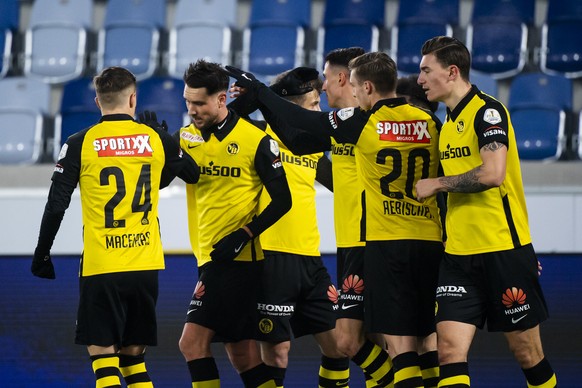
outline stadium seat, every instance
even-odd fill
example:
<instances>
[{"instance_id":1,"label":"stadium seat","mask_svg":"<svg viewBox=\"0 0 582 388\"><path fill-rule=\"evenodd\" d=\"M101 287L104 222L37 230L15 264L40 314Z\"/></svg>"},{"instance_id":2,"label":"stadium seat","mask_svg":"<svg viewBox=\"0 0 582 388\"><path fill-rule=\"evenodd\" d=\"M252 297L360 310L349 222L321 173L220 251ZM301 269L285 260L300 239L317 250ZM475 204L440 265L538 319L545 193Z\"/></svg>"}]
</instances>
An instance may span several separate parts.
<instances>
[{"instance_id":1,"label":"stadium seat","mask_svg":"<svg viewBox=\"0 0 582 388\"><path fill-rule=\"evenodd\" d=\"M55 116L55 132L53 144L52 155L55 161L56 161L60 149L69 136L96 123L100 120L101 114L95 102L95 93L92 78L86 77L70 81L64 84L62 96L58 113Z\"/></svg>"},{"instance_id":2,"label":"stadium seat","mask_svg":"<svg viewBox=\"0 0 582 388\"><path fill-rule=\"evenodd\" d=\"M180 129L187 120L187 111L183 96L184 84L181 79L166 77L152 77L138 83L138 89L137 106L136 113L138 114L146 110L156 112L159 121L165 120L168 126L169 132L172 133Z\"/></svg>"},{"instance_id":3,"label":"stadium seat","mask_svg":"<svg viewBox=\"0 0 582 388\"><path fill-rule=\"evenodd\" d=\"M472 68L478 71L488 73L497 79L512 77L522 71L527 62L528 54L528 39L529 27L533 26L534 20L535 0L516 0L512 1L500 0L475 0L473 10L470 21L467 27L466 40L468 49L472 52Z\"/></svg>"},{"instance_id":4,"label":"stadium seat","mask_svg":"<svg viewBox=\"0 0 582 388\"><path fill-rule=\"evenodd\" d=\"M379 48L380 36L385 26L385 0L326 0L322 24L318 29L317 38L317 67L322 68L324 57L333 49L358 46L363 48L367 51L377 51Z\"/></svg>"},{"instance_id":5,"label":"stadium seat","mask_svg":"<svg viewBox=\"0 0 582 388\"><path fill-rule=\"evenodd\" d=\"M418 1L400 1L395 25L392 29L390 54L396 62L400 74L418 73L421 57L421 48L425 41L435 36L444 35L453 37L454 29L459 24L459 0L422 0Z\"/></svg>"},{"instance_id":6,"label":"stadium seat","mask_svg":"<svg viewBox=\"0 0 582 388\"><path fill-rule=\"evenodd\" d=\"M251 8L251 12L248 25L243 32L243 41L242 64L243 69L248 70L259 75L272 76L284 71L305 64L305 36L311 20L311 2L307 0L282 1L274 0L253 0Z\"/></svg>"},{"instance_id":7,"label":"stadium seat","mask_svg":"<svg viewBox=\"0 0 582 388\"><path fill-rule=\"evenodd\" d=\"M37 0L32 5L29 26L25 32L24 72L26 76L40 77L43 81L51 84L62 83L80 77L86 69L87 59L87 34L91 27L93 12L93 0L64 1L60 0Z\"/></svg>"},{"instance_id":8,"label":"stadium seat","mask_svg":"<svg viewBox=\"0 0 582 388\"><path fill-rule=\"evenodd\" d=\"M453 29L450 24L442 23L431 23L427 21L423 22L407 21L393 27L392 32L391 56L396 62L399 74L403 75L419 72L420 62L422 58L421 49L426 40L439 35L449 36L453 36Z\"/></svg>"},{"instance_id":9,"label":"stadium seat","mask_svg":"<svg viewBox=\"0 0 582 388\"><path fill-rule=\"evenodd\" d=\"M476 85L481 91L491 96L496 97L498 96L498 87L496 79L491 76L491 75L487 73L483 73L476 71L470 71L470 79L471 83Z\"/></svg>"},{"instance_id":10,"label":"stadium seat","mask_svg":"<svg viewBox=\"0 0 582 388\"><path fill-rule=\"evenodd\" d=\"M231 64L233 60L231 50L233 30L236 26L237 6L237 0L177 0L174 23L169 32L168 69L168 74L173 77L181 77L188 65L200 58L224 64Z\"/></svg>"},{"instance_id":11,"label":"stadium seat","mask_svg":"<svg viewBox=\"0 0 582 388\"><path fill-rule=\"evenodd\" d=\"M555 0L549 1L546 20L542 28L542 39L540 57L540 66L543 72L550 74L561 74L569 78L578 78L582 76L582 40L573 37L578 37L582 35L582 2L575 0Z\"/></svg>"},{"instance_id":12,"label":"stadium seat","mask_svg":"<svg viewBox=\"0 0 582 388\"><path fill-rule=\"evenodd\" d=\"M14 36L18 31L20 11L20 4L19 0L5 0L0 3L0 78L4 78L12 66L12 51Z\"/></svg>"},{"instance_id":13,"label":"stadium seat","mask_svg":"<svg viewBox=\"0 0 582 388\"><path fill-rule=\"evenodd\" d=\"M565 156L567 140L566 125L567 113L572 109L572 81L562 76L557 76L540 73L521 73L514 78L510 86L508 107L515 132L518 149L521 159L547 160L555 160Z\"/></svg>"},{"instance_id":14,"label":"stadium seat","mask_svg":"<svg viewBox=\"0 0 582 388\"><path fill-rule=\"evenodd\" d=\"M18 76L0 79L0 164L32 164L38 162L43 155L43 137L44 117L49 115L50 107L50 85L34 78Z\"/></svg>"},{"instance_id":15,"label":"stadium seat","mask_svg":"<svg viewBox=\"0 0 582 388\"><path fill-rule=\"evenodd\" d=\"M153 75L158 68L160 44L160 32L165 27L166 11L166 0L142 0L138 1L116 0L108 0L105 13L104 26L99 30L96 71L112 66L121 66L131 70L138 80L142 80Z\"/></svg>"}]
</instances>

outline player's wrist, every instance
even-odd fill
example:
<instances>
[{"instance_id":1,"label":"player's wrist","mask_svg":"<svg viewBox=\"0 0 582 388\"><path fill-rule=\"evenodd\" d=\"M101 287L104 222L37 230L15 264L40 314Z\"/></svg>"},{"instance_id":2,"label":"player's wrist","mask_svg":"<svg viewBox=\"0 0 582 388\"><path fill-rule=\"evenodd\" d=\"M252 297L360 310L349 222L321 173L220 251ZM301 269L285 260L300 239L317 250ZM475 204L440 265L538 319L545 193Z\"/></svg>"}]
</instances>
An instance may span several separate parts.
<instances>
[{"instance_id":1,"label":"player's wrist","mask_svg":"<svg viewBox=\"0 0 582 388\"><path fill-rule=\"evenodd\" d=\"M251 238L251 240L254 236L252 232L248 226L244 225L243 227L242 225L242 229L248 234L249 238Z\"/></svg>"}]
</instances>

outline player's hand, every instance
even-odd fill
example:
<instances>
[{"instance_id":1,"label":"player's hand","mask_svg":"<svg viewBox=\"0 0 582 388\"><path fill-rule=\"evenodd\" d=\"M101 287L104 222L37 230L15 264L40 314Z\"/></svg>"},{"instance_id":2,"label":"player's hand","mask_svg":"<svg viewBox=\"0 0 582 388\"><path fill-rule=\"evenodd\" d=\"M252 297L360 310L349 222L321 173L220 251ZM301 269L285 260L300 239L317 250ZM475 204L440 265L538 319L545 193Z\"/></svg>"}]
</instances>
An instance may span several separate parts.
<instances>
[{"instance_id":1,"label":"player's hand","mask_svg":"<svg viewBox=\"0 0 582 388\"><path fill-rule=\"evenodd\" d=\"M219 262L226 262L234 260L240 253L251 238L247 232L242 228L241 228L227 235L213 245L214 250L210 254L212 260Z\"/></svg>"},{"instance_id":2,"label":"player's hand","mask_svg":"<svg viewBox=\"0 0 582 388\"><path fill-rule=\"evenodd\" d=\"M244 71L238 68L231 66L227 65L225 68L226 72L232 77L236 79L235 85L246 89L253 90L257 90L262 87L267 87L263 83L256 79L256 78L252 73Z\"/></svg>"},{"instance_id":3,"label":"player's hand","mask_svg":"<svg viewBox=\"0 0 582 388\"><path fill-rule=\"evenodd\" d=\"M168 127L166 121L164 120L160 123L158 122L156 112L151 112L147 110L139 114L138 119L139 123L147 125L157 131L164 130L162 131L168 132Z\"/></svg>"},{"instance_id":4,"label":"player's hand","mask_svg":"<svg viewBox=\"0 0 582 388\"><path fill-rule=\"evenodd\" d=\"M56 278L53 264L51 258L50 253L46 252L40 252L37 248L34 253L32 262L31 269L32 274L36 276L41 278L52 279Z\"/></svg>"},{"instance_id":5,"label":"player's hand","mask_svg":"<svg viewBox=\"0 0 582 388\"><path fill-rule=\"evenodd\" d=\"M537 264L538 276L541 276L542 270L543 268L540 261L538 259Z\"/></svg>"},{"instance_id":6,"label":"player's hand","mask_svg":"<svg viewBox=\"0 0 582 388\"><path fill-rule=\"evenodd\" d=\"M319 73L316 69L307 67L297 67L284 76L283 78L276 83L270 86L271 90L281 96L287 96L302 95L313 90L313 88L307 82L318 79Z\"/></svg>"}]
</instances>

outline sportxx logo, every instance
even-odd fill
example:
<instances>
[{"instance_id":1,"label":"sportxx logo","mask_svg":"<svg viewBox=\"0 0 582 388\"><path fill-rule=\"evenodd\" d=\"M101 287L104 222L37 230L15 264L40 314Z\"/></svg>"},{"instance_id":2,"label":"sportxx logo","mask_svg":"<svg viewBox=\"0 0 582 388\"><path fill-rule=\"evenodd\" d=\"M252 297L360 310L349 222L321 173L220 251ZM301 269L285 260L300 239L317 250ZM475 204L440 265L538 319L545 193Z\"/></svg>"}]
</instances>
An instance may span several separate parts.
<instances>
[{"instance_id":1,"label":"sportxx logo","mask_svg":"<svg viewBox=\"0 0 582 388\"><path fill-rule=\"evenodd\" d=\"M204 284L200 281L199 280L196 284L194 291L194 295L193 295L196 299L200 299L205 293L205 288Z\"/></svg>"},{"instance_id":2,"label":"sportxx logo","mask_svg":"<svg viewBox=\"0 0 582 388\"><path fill-rule=\"evenodd\" d=\"M354 291L356 294L360 294L363 292L364 288L364 281L357 275L349 275L344 281L342 285L342 291L343 293L347 293L350 289Z\"/></svg>"},{"instance_id":3,"label":"sportxx logo","mask_svg":"<svg viewBox=\"0 0 582 388\"><path fill-rule=\"evenodd\" d=\"M510 288L512 289L507 289L502 296L502 302L507 309L512 308L515 304L522 305L526 302L526 295L523 290L515 287Z\"/></svg>"},{"instance_id":4,"label":"sportxx logo","mask_svg":"<svg viewBox=\"0 0 582 388\"><path fill-rule=\"evenodd\" d=\"M379 135L379 139L385 141L415 143L430 143L431 137L428 128L428 122L423 120L415 120L413 121L380 121L376 124L377 132Z\"/></svg>"},{"instance_id":5,"label":"sportxx logo","mask_svg":"<svg viewBox=\"0 0 582 388\"><path fill-rule=\"evenodd\" d=\"M97 151L99 157L126 156L152 156L153 151L149 142L150 137L146 134L138 134L136 135L99 138L93 141L94 150Z\"/></svg>"}]
</instances>

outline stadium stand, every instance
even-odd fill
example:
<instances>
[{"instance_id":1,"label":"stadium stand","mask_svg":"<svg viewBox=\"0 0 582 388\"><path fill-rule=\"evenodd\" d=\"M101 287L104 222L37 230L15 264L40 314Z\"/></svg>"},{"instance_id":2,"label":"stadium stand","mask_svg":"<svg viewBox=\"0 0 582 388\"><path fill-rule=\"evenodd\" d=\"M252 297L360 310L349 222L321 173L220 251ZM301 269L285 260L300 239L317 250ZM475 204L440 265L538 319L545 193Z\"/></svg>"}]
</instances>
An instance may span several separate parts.
<instances>
[{"instance_id":1,"label":"stadium stand","mask_svg":"<svg viewBox=\"0 0 582 388\"><path fill-rule=\"evenodd\" d=\"M251 7L249 22L243 33L242 67L260 76L272 76L291 68L303 65L305 61L305 51L306 33L309 28L311 19L311 0L280 1L276 0L253 0Z\"/></svg>"},{"instance_id":2,"label":"stadium stand","mask_svg":"<svg viewBox=\"0 0 582 388\"><path fill-rule=\"evenodd\" d=\"M567 131L567 117L572 108L572 81L560 75L549 75L537 72L535 73L522 73L515 77L511 83L508 107L515 131L518 148L521 159L545 160L555 160L566 157L569 131Z\"/></svg>"},{"instance_id":3,"label":"stadium stand","mask_svg":"<svg viewBox=\"0 0 582 388\"><path fill-rule=\"evenodd\" d=\"M0 79L6 76L12 67L13 56L12 55L14 36L18 31L19 25L20 7L19 0L5 0L0 3Z\"/></svg>"},{"instance_id":4,"label":"stadium stand","mask_svg":"<svg viewBox=\"0 0 582 388\"><path fill-rule=\"evenodd\" d=\"M80 77L86 69L87 61L87 40L88 32L91 26L93 14L93 4L92 0L63 1L59 0L36 0L32 6L29 25L26 30L24 60L24 75L29 76L39 77L46 83L62 83Z\"/></svg>"},{"instance_id":5,"label":"stadium stand","mask_svg":"<svg viewBox=\"0 0 582 388\"><path fill-rule=\"evenodd\" d=\"M454 28L459 24L459 0L421 0L419 1L400 1L396 23L392 30L390 54L395 59L400 74L418 73L421 57L420 50L424 42L428 39L438 35L453 36Z\"/></svg>"},{"instance_id":6,"label":"stadium stand","mask_svg":"<svg viewBox=\"0 0 582 388\"><path fill-rule=\"evenodd\" d=\"M549 74L562 74L569 78L578 78L582 76L582 40L578 38L582 35L582 1L576 0L550 0L548 6L546 20L542 28L542 40L540 56L540 66L543 71Z\"/></svg>"},{"instance_id":7,"label":"stadium stand","mask_svg":"<svg viewBox=\"0 0 582 388\"><path fill-rule=\"evenodd\" d=\"M237 9L237 0L177 0L176 5L174 22L169 31L169 45L167 63L168 74L173 77L181 77L189 63L194 62L200 58L225 64L231 64L234 58L231 52L233 37L233 31L236 25Z\"/></svg>"},{"instance_id":8,"label":"stadium stand","mask_svg":"<svg viewBox=\"0 0 582 388\"><path fill-rule=\"evenodd\" d=\"M153 75L158 68L160 55L160 35L166 24L166 0L142 0L138 1L116 0L108 0L106 7L104 25L99 31L96 70L100 71L108 66L122 66L131 70L139 81Z\"/></svg>"},{"instance_id":9,"label":"stadium stand","mask_svg":"<svg viewBox=\"0 0 582 388\"><path fill-rule=\"evenodd\" d=\"M43 131L45 118L49 115L50 107L50 85L38 79L20 76L0 79L0 164L33 164L40 161L43 155L44 143Z\"/></svg>"}]
</instances>

